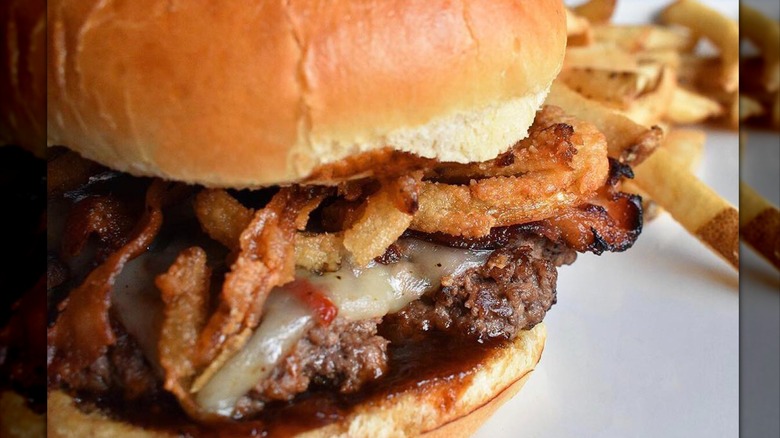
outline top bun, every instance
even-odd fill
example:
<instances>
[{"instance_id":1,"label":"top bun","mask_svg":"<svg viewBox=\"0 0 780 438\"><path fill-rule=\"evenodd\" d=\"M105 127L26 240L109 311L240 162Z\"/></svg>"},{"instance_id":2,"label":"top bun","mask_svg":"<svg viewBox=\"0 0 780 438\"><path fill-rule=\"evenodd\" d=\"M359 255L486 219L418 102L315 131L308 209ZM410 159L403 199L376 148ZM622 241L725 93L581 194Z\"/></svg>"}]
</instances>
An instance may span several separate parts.
<instances>
[{"instance_id":1,"label":"top bun","mask_svg":"<svg viewBox=\"0 0 780 438\"><path fill-rule=\"evenodd\" d=\"M44 1L14 0L5 0L0 3L0 34L3 38L0 48L0 145L18 145L41 157L45 155L46 136L44 118L46 111L46 14Z\"/></svg>"},{"instance_id":2,"label":"top bun","mask_svg":"<svg viewBox=\"0 0 780 438\"><path fill-rule=\"evenodd\" d=\"M390 148L444 161L465 162L490 160L524 136L562 63L566 41L564 9L561 0L523 0L403 1L399 0L219 2L214 1L164 2L153 0L114 2L53 0L48 3L48 144L67 146L86 157L122 171L211 186L240 188L292 183L303 180L318 167L363 152Z\"/></svg>"}]
</instances>

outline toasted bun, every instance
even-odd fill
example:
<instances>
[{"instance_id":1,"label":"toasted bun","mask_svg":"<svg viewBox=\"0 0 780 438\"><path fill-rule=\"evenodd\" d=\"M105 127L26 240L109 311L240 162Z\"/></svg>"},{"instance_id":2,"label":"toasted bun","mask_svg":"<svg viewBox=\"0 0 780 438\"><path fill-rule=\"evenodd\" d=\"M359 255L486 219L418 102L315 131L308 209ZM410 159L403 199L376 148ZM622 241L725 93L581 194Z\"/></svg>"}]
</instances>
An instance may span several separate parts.
<instances>
[{"instance_id":1,"label":"toasted bun","mask_svg":"<svg viewBox=\"0 0 780 438\"><path fill-rule=\"evenodd\" d=\"M16 393L9 390L2 390L0 393L0 437L7 438L19 438L42 437L45 435L46 429L45 419L43 414L39 414L29 409L24 398Z\"/></svg>"},{"instance_id":2,"label":"toasted bun","mask_svg":"<svg viewBox=\"0 0 780 438\"><path fill-rule=\"evenodd\" d=\"M65 145L102 164L137 175L150 175L211 186L247 187L298 182L319 166L359 153L387 147L445 161L466 162L490 159L523 137L561 66L566 42L565 15L561 0L363 1L295 2L276 0L261 2L161 2L154 0L114 2L50 0L49 5L48 144Z\"/></svg>"},{"instance_id":3,"label":"toasted bun","mask_svg":"<svg viewBox=\"0 0 780 438\"><path fill-rule=\"evenodd\" d=\"M531 330L523 332L510 344L504 348L496 348L477 371L465 377L427 381L387 399L359 406L342 421L299 435L308 438L342 436L375 436L398 437L423 435L430 438L466 437L471 435L498 407L517 393L540 359L547 333L542 323ZM138 427L113 420L100 413L83 413L74 404L73 400L62 392L56 391L49 394L47 422L49 437L71 437L75 436L108 437L118 436L133 437L165 437L174 436L164 432L145 430Z\"/></svg>"},{"instance_id":4,"label":"toasted bun","mask_svg":"<svg viewBox=\"0 0 780 438\"><path fill-rule=\"evenodd\" d=\"M44 120L46 104L45 98L46 92L46 27L45 0L4 0L0 5L0 34L3 40L0 44L0 146L12 144L20 146L42 157L45 151L46 137Z\"/></svg>"}]
</instances>

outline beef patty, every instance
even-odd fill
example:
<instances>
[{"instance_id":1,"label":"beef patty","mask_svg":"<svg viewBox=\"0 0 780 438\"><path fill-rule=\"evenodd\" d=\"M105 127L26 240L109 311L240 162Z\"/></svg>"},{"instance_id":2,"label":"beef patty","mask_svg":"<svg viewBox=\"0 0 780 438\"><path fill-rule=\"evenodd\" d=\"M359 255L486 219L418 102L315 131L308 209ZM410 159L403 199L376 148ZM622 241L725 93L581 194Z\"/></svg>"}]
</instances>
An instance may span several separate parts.
<instances>
[{"instance_id":1,"label":"beef patty","mask_svg":"<svg viewBox=\"0 0 780 438\"><path fill-rule=\"evenodd\" d=\"M332 388L342 393L356 393L365 383L378 379L389 370L388 343L423 338L433 331L478 342L494 338L512 339L519 331L529 329L540 322L556 300L557 267L575 261L576 252L562 244L556 244L543 237L528 233L516 234L501 248L493 251L483 265L468 269L458 275L442 277L440 286L397 312L386 317L359 321L349 321L340 317L328 324L314 326L297 342L289 355L277 365L271 373L237 403L235 416L250 417L259 412L270 402L290 400L312 386ZM116 318L111 318L115 332L120 334L117 344L109 348L107 354L81 374L71 389L82 393L111 394L127 401L161 392L160 382L154 369L144 358L138 346ZM395 263L405 255L400 253L392 257L384 257L384 263ZM404 251L395 244L389 251Z\"/></svg>"},{"instance_id":2,"label":"beef patty","mask_svg":"<svg viewBox=\"0 0 780 438\"><path fill-rule=\"evenodd\" d=\"M298 342L290 355L284 360L239 403L237 411L244 417L261 410L266 403L275 400L289 400L313 384L335 388L344 393L357 391L366 382L380 377L388 367L387 343L405 338L421 336L432 330L446 332L451 335L472 338L476 341L492 338L512 339L519 331L529 329L541 322L547 311L556 301L557 266L574 262L577 253L562 245L554 244L545 238L531 235L522 235L502 249L494 251L484 265L469 269L457 276L443 278L441 287L408 305L400 311L385 318L351 322L338 317L329 327L317 326Z\"/></svg>"}]
</instances>

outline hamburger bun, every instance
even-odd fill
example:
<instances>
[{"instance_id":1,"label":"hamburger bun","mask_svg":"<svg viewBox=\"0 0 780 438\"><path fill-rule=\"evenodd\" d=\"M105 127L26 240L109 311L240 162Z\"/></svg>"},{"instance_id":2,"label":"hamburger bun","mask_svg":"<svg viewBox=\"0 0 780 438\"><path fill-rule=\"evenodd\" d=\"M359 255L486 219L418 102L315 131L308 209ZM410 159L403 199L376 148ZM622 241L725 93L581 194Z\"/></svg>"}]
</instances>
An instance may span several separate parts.
<instances>
[{"instance_id":1,"label":"hamburger bun","mask_svg":"<svg viewBox=\"0 0 780 438\"><path fill-rule=\"evenodd\" d=\"M492 159L524 136L562 63L566 40L565 15L561 0L518 1L475 0L467 2L375 0L358 2L300 2L267 1L259 4L199 2L168 3L149 0L126 2L79 2L65 0L49 3L48 144L64 145L101 164L136 175L152 176L215 187L241 188L294 183L303 180L319 167L359 154L389 148L443 161L468 162Z\"/></svg>"},{"instance_id":2,"label":"hamburger bun","mask_svg":"<svg viewBox=\"0 0 780 438\"><path fill-rule=\"evenodd\" d=\"M35 412L29 408L25 399L17 393L10 391L0 391L0 437L9 438L18 438L41 437L45 436L46 432L46 420L44 414Z\"/></svg>"},{"instance_id":3,"label":"hamburger bun","mask_svg":"<svg viewBox=\"0 0 780 438\"><path fill-rule=\"evenodd\" d=\"M358 406L341 421L297 435L309 438L339 436L363 437L370 436L400 437L421 435L431 438L467 437L476 431L492 414L496 409L519 391L540 359L546 338L546 331L543 324L539 324L532 329L521 332L512 342L496 349L475 369L453 374L454 378L430 380L396 394L392 397L364 403ZM115 420L100 412L84 413L76 407L72 398L61 391L52 391L49 396L47 418L48 436L56 438L79 436L102 437L173 437L178 435L172 432L145 429Z\"/></svg>"},{"instance_id":4,"label":"hamburger bun","mask_svg":"<svg viewBox=\"0 0 780 438\"><path fill-rule=\"evenodd\" d=\"M3 42L0 46L0 120L0 146L9 145L17 145L42 158L45 154L46 136L44 119L46 104L46 27L45 0L5 0L0 5L0 33L3 37Z\"/></svg>"}]
</instances>

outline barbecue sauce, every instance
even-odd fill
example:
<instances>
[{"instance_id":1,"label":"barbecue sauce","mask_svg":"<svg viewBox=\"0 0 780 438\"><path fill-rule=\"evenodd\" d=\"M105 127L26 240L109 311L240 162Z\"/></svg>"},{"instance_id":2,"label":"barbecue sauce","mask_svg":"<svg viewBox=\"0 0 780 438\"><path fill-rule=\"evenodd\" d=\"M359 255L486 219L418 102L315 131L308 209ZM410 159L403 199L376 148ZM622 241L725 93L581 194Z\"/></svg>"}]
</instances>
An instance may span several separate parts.
<instances>
[{"instance_id":1,"label":"barbecue sauce","mask_svg":"<svg viewBox=\"0 0 780 438\"><path fill-rule=\"evenodd\" d=\"M359 392L351 394L341 394L330 388L313 387L290 402L272 402L256 417L216 424L200 425L189 420L169 394L163 393L155 400L145 400L141 406L131 406L125 401L104 399L99 401L82 399L82 404L105 408L113 418L150 429L188 437L231 437L235 436L286 437L337 422L347 417L358 404L382 403L408 391L430 394L435 393L440 401L439 409L446 411L451 409L491 351L497 348L506 348L507 341L479 343L472 340L437 332L427 332L417 337L389 344L389 365L387 374L375 381L367 383Z\"/></svg>"}]
</instances>

